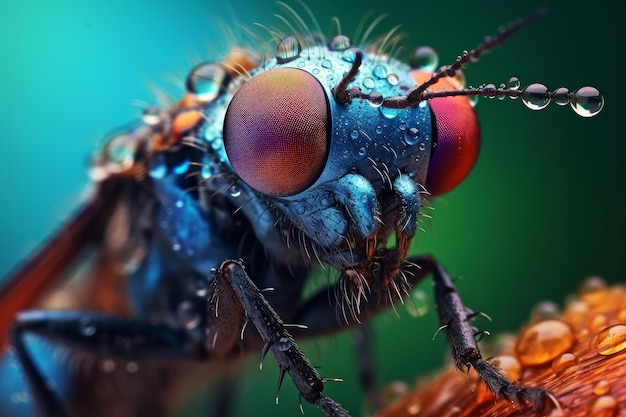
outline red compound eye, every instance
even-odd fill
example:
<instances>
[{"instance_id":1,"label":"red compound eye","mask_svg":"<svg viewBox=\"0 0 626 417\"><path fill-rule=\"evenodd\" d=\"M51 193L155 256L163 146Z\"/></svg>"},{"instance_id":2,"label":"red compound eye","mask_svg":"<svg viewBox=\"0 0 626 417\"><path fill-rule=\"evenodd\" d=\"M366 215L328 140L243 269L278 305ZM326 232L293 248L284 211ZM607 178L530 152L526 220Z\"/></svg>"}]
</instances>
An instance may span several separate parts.
<instances>
[{"instance_id":1,"label":"red compound eye","mask_svg":"<svg viewBox=\"0 0 626 417\"><path fill-rule=\"evenodd\" d=\"M480 130L478 120L474 110L466 96L455 96L457 97L436 98L428 101L434 115L433 130L436 140L436 146L433 150L426 180L426 189L433 195L439 195L447 192L454 188L469 174L477 159L480 143ZM438 81L431 89L435 91L439 89L450 90L459 89L454 84L454 80L444 78ZM410 73L413 78L419 85L431 77L430 73L415 70Z\"/></svg>"},{"instance_id":2,"label":"red compound eye","mask_svg":"<svg viewBox=\"0 0 626 417\"><path fill-rule=\"evenodd\" d=\"M226 152L233 167L242 180L254 189L269 196L290 196L305 190L318 178L326 162L330 144L329 113L326 95L320 83L310 73L294 68L278 68L256 75L244 84L234 96L227 110L224 125L224 142Z\"/></svg>"}]
</instances>

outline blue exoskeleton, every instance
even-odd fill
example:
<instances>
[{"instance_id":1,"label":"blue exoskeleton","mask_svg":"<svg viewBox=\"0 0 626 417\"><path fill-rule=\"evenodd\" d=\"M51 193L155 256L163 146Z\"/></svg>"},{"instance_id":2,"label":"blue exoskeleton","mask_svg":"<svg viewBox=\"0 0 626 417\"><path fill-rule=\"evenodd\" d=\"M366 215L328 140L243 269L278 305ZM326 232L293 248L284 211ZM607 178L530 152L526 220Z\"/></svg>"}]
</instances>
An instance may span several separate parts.
<instances>
[{"instance_id":1,"label":"blue exoskeleton","mask_svg":"<svg viewBox=\"0 0 626 417\"><path fill-rule=\"evenodd\" d=\"M98 377L77 373L66 390L48 382L36 362L27 335L33 334L90 356L127 362L179 360L225 362L249 351L272 352L284 376L288 373L304 399L319 406L329 417L349 415L338 403L323 394L324 381L299 348L292 335L311 337L365 324L369 318L403 298L417 282L432 273L439 317L459 368L473 366L492 391L522 405L528 402L538 409L551 407L554 398L542 387L516 386L481 357L469 319L475 314L464 306L446 270L431 256L407 257L425 196L444 193L458 184L470 171L479 151L479 126L468 96L520 96L527 106L539 110L551 101L570 105L584 117L599 113L603 100L596 89L587 86L573 93L561 88L553 92L536 83L521 90L513 79L509 87L463 88L458 77L462 66L476 59L536 17L509 26L450 65L437 69L431 49L417 49L412 67L375 50L361 49L341 35L324 42L316 35L282 38L273 56L262 60L252 51L234 50L220 62L196 65L186 80L187 92L181 101L167 109L148 108L139 122L110 138L91 169L98 186L90 202L3 287L0 320L11 327L7 336L40 416L87 415L103 394L96 389ZM67 286L80 300L58 297L50 303L58 310L37 309L36 296L47 292L91 243L99 246L96 273L90 278ZM127 401L115 393L118 415L161 415L166 399L153 395L171 383L158 376L126 391ZM312 268L326 263L338 270L338 276L317 294L302 296Z\"/></svg>"}]
</instances>

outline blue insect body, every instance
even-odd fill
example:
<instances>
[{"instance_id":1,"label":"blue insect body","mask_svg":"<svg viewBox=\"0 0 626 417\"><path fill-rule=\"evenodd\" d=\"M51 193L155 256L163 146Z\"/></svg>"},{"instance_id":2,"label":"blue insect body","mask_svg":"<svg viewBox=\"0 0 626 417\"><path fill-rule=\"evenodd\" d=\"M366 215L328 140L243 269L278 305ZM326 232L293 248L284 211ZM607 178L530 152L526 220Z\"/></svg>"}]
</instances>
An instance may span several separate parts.
<instances>
[{"instance_id":1,"label":"blue insect body","mask_svg":"<svg viewBox=\"0 0 626 417\"><path fill-rule=\"evenodd\" d=\"M293 329L300 336L315 336L358 325L400 299L427 274L433 272L440 319L447 332L458 367L474 366L493 391L519 403L532 402L536 408L549 407L550 395L542 388L516 387L481 359L468 319L473 313L463 306L445 270L432 257L407 258L409 245L416 232L423 195L443 193L464 179L476 158L480 130L467 96L519 96L535 107L554 96L538 88L529 89L484 87L466 90L456 83L461 66L493 47L532 19L511 26L449 66L432 73L409 66L378 51L366 51L353 47L346 36L338 36L325 43L310 41L303 46L295 37L282 38L273 57L261 61L250 51L235 50L220 62L200 64L189 73L185 98L169 109L147 108L140 122L112 137L94 162L92 175L99 185L91 201L59 235L58 242L76 241L76 247L50 244L28 266L37 265L46 255L58 260L42 273L25 267L3 290L2 299L14 297L21 282L47 283L42 275L61 275L89 242L98 244L107 262L93 281L102 287L84 291L67 312L41 310L18 313L10 334L19 366L23 366L40 415L81 415L97 401L90 384L97 376L74 375L70 391L58 393L43 382L24 335L32 333L97 357L136 360L168 358L219 362L238 357L241 351L272 351L283 375L288 372L303 398L319 406L328 415L348 415L342 407L322 394L323 381L298 347L283 322L304 324L308 329ZM146 392L169 387L170 381L156 380L128 395L127 405L115 394L115 402L127 412L162 413L161 402ZM302 295L312 267L329 263L340 275L319 293L307 298ZM573 106L592 116L602 109L602 99L596 89L586 88L564 96ZM36 306L28 297L2 311L2 319ZM105 297L103 288L121 284L129 295L122 300ZM275 289L261 295L259 288Z\"/></svg>"}]
</instances>

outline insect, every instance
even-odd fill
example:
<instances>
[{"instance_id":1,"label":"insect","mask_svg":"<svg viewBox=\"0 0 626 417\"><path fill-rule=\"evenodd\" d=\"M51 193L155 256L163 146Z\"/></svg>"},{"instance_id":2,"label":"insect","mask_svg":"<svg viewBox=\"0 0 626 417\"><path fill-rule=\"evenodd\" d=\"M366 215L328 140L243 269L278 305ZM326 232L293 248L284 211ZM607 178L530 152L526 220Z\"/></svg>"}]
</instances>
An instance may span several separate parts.
<instances>
[{"instance_id":1,"label":"insect","mask_svg":"<svg viewBox=\"0 0 626 417\"><path fill-rule=\"evenodd\" d=\"M154 116L158 118L158 115L152 115ZM384 106L382 106L385 108L388 108ZM149 116L151 115L146 115ZM286 49L288 49L287 47ZM87 327L89 327L88 325ZM184 161L183 160L183 162L184 162ZM231 188L232 188L232 187L231 186ZM235 191L235 193L236 193L236 192Z\"/></svg>"}]
</instances>

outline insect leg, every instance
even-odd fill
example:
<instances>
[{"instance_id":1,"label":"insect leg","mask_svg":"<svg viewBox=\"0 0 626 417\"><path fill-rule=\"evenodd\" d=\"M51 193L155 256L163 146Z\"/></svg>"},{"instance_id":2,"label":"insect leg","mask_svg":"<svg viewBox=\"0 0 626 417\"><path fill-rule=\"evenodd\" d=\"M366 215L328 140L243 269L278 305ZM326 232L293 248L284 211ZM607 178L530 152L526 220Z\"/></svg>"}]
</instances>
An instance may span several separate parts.
<instances>
[{"instance_id":1,"label":"insect leg","mask_svg":"<svg viewBox=\"0 0 626 417\"><path fill-rule=\"evenodd\" d=\"M340 417L349 415L347 411L329 397L322 395L322 391L324 387L323 380L305 356L293 338L285 329L282 321L246 273L242 263L233 260L224 262L217 268L215 279L230 283L234 292L241 303L249 319L254 325L265 344L262 351L263 355L271 350L281 370L281 381L285 373L289 374L299 392L305 400L320 407L329 417L333 416Z\"/></svg>"},{"instance_id":2,"label":"insect leg","mask_svg":"<svg viewBox=\"0 0 626 417\"><path fill-rule=\"evenodd\" d=\"M482 359L475 337L476 330L470 323L469 319L473 316L473 312L464 305L448 273L440 263L430 257L423 257L419 263L423 268L432 270L434 281L436 303L441 327L445 331L457 367L462 370L471 366L475 369L481 378L492 392L518 404L531 403L536 410L551 407L555 400L549 390L539 387L518 386L504 376L492 365Z\"/></svg>"},{"instance_id":3,"label":"insect leg","mask_svg":"<svg viewBox=\"0 0 626 417\"><path fill-rule=\"evenodd\" d=\"M35 334L65 346L71 347L80 351L96 355L130 360L180 358L203 359L206 354L202 347L192 342L185 333L167 327L125 318L90 312L41 310L18 313L10 329L10 340L39 410L41 417L63 417L67 415L61 402L36 366L26 346L24 335L28 333Z\"/></svg>"}]
</instances>

